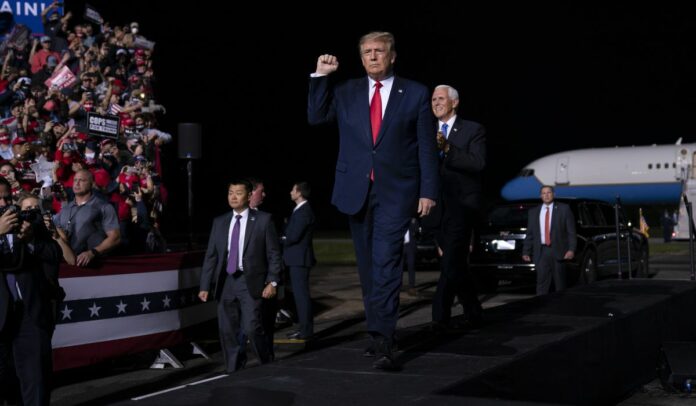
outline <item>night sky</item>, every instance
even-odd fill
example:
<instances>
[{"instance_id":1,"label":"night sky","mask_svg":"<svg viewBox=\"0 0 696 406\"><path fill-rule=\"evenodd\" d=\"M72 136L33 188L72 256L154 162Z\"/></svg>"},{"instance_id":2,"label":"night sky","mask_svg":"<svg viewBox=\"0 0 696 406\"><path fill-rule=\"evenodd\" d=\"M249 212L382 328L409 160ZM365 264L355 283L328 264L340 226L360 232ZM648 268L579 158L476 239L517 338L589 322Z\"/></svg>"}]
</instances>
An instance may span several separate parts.
<instances>
[{"instance_id":1,"label":"night sky","mask_svg":"<svg viewBox=\"0 0 696 406\"><path fill-rule=\"evenodd\" d=\"M243 14L239 9L210 2L191 2L197 9L175 7L172 2L129 1L90 1L107 20L118 24L139 21L142 34L157 42L155 64L157 101L167 106L167 114L161 118L161 128L175 135L178 122L200 122L203 126L204 160L194 162L196 231L207 232L213 216L226 211L226 181L235 176L256 175L265 180L268 197L262 208L281 218L290 214L289 191L294 180L307 179L314 187L313 203L323 229L346 229L346 220L330 204L338 140L336 127L310 127L306 121L307 80L320 53L337 54L340 64L338 76L345 79L364 75L357 51L358 37L372 30L388 30L396 36L396 74L433 86L445 83L459 89L461 100L459 115L483 123L488 129L489 166L485 176L485 193L489 202L499 198L499 188L526 164L549 153L578 148L673 143L679 136L692 143L696 127L693 119L696 108L696 18L678 8L606 4L592 8L589 4L558 2L552 5L483 5L428 1L416 7L383 6L372 12L376 3L336 2L331 6L342 9L340 17L323 9L321 1L308 6L294 1L273 9L266 1L247 5L254 10ZM186 231L185 162L176 159L176 141L166 149L170 159L163 175L172 192L168 232ZM81 16L79 2L66 1L68 9Z\"/></svg>"}]
</instances>

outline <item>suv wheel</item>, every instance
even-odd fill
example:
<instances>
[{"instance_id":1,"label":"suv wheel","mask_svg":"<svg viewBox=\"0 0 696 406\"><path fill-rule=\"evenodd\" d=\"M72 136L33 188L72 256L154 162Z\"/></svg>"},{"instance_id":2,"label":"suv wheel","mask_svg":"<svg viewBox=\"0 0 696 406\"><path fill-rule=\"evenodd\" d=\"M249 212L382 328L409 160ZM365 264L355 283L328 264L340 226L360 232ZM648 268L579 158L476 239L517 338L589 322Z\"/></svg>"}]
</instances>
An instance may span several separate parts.
<instances>
[{"instance_id":1,"label":"suv wheel","mask_svg":"<svg viewBox=\"0 0 696 406\"><path fill-rule=\"evenodd\" d=\"M584 256L581 263L580 276L580 283L588 284L597 281L597 271L596 258L594 252L588 250Z\"/></svg>"}]
</instances>

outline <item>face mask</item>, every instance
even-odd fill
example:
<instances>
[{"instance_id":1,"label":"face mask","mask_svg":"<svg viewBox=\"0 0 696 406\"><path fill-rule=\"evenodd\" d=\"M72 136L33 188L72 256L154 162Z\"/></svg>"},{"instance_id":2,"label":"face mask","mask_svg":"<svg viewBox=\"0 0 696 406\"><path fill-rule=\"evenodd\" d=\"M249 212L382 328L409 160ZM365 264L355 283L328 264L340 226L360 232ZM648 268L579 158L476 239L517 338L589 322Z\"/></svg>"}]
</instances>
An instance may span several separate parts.
<instances>
[{"instance_id":1,"label":"face mask","mask_svg":"<svg viewBox=\"0 0 696 406\"><path fill-rule=\"evenodd\" d=\"M143 125L136 125L136 129L137 131L141 131L146 127Z\"/></svg>"},{"instance_id":2,"label":"face mask","mask_svg":"<svg viewBox=\"0 0 696 406\"><path fill-rule=\"evenodd\" d=\"M89 160L93 160L95 157L95 153L85 153L85 158Z\"/></svg>"},{"instance_id":3,"label":"face mask","mask_svg":"<svg viewBox=\"0 0 696 406\"><path fill-rule=\"evenodd\" d=\"M134 36L135 35L138 33L138 29L137 27L133 27L132 29L131 27L131 32Z\"/></svg>"}]
</instances>

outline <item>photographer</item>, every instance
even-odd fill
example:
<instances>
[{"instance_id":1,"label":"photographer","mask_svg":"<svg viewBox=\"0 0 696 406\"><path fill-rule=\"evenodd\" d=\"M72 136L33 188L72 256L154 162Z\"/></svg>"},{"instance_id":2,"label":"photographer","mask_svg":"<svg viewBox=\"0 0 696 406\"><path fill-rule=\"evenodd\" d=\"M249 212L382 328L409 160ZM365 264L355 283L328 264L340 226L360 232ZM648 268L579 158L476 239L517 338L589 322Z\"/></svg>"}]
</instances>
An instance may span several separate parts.
<instances>
[{"instance_id":1,"label":"photographer","mask_svg":"<svg viewBox=\"0 0 696 406\"><path fill-rule=\"evenodd\" d=\"M81 169L74 175L72 188L75 196L75 200L64 206L56 218L56 224L66 235L74 252L77 253L76 266L87 266L93 263L95 259L117 248L121 239L117 215L113 207L108 203L96 197L92 190L94 181L92 173L88 170Z\"/></svg>"},{"instance_id":2,"label":"photographer","mask_svg":"<svg viewBox=\"0 0 696 406\"><path fill-rule=\"evenodd\" d=\"M49 298L46 294L46 284L45 269L58 263L60 256L58 245L44 233L39 232L37 228L31 221L31 216L21 212L12 204L10 186L4 178L0 178L0 360L0 399L11 399L19 391L23 405L49 405L50 391L50 376L52 371L51 346L52 319ZM15 376L20 381L17 386Z\"/></svg>"}]
</instances>

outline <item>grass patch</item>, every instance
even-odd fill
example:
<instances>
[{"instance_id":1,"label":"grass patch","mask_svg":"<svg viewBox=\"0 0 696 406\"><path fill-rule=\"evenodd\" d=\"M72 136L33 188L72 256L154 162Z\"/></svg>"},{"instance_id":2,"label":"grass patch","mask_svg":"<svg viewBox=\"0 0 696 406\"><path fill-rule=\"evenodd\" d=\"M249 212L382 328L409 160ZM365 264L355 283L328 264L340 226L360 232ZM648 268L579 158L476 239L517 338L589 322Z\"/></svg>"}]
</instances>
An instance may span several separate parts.
<instances>
[{"instance_id":1,"label":"grass patch","mask_svg":"<svg viewBox=\"0 0 696 406\"><path fill-rule=\"evenodd\" d=\"M318 264L323 265L355 265L356 263L354 247L351 239L314 239L314 246L315 254Z\"/></svg>"},{"instance_id":2,"label":"grass patch","mask_svg":"<svg viewBox=\"0 0 696 406\"><path fill-rule=\"evenodd\" d=\"M649 249L651 255L677 255L688 254L689 250L689 246L688 242L675 241L668 243L661 242L659 243L652 242L651 240Z\"/></svg>"}]
</instances>

